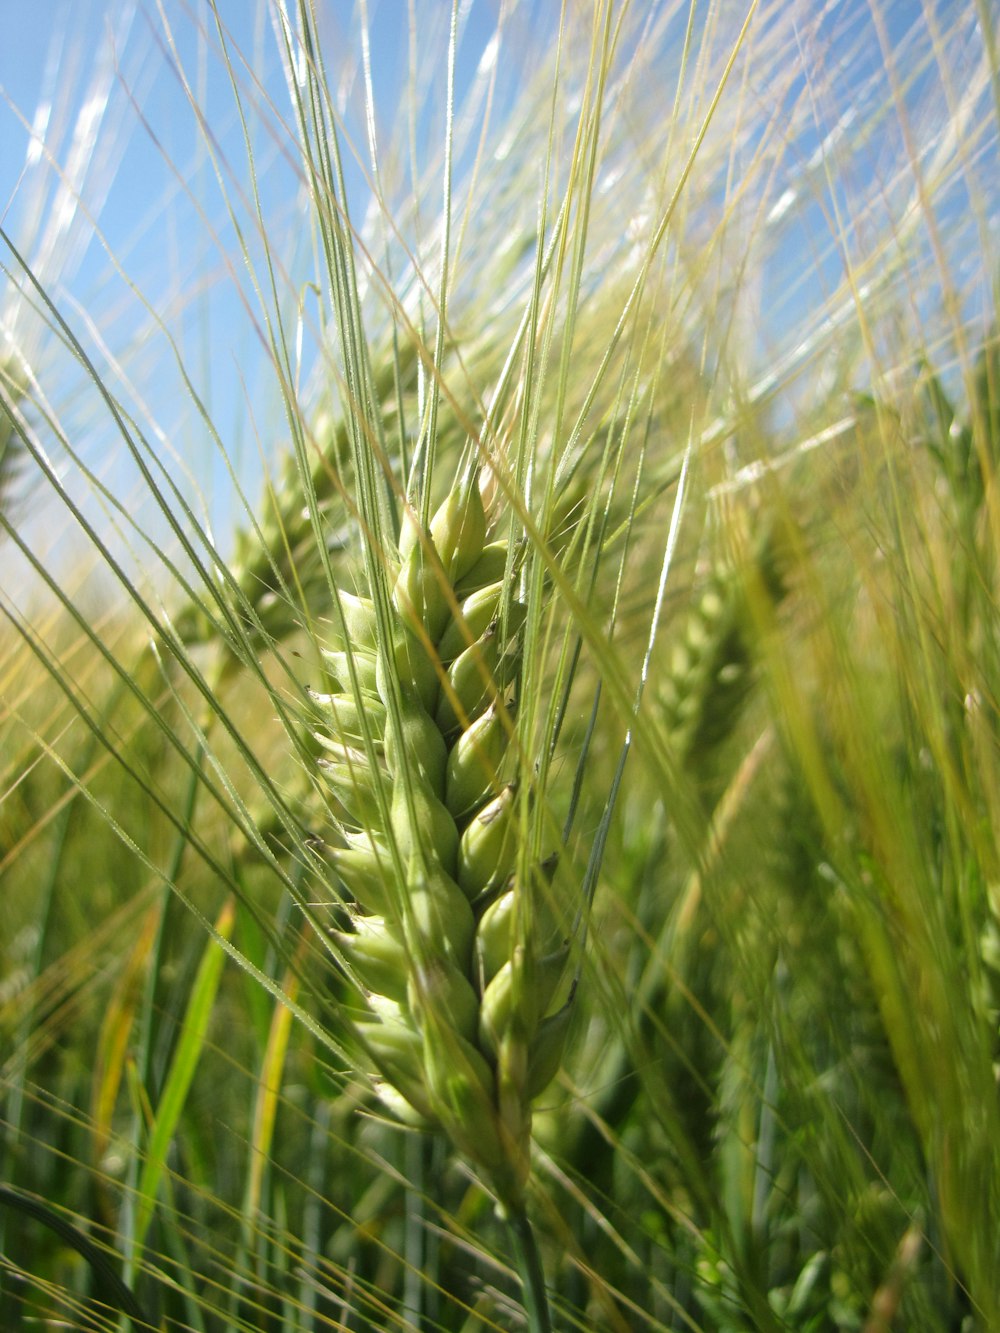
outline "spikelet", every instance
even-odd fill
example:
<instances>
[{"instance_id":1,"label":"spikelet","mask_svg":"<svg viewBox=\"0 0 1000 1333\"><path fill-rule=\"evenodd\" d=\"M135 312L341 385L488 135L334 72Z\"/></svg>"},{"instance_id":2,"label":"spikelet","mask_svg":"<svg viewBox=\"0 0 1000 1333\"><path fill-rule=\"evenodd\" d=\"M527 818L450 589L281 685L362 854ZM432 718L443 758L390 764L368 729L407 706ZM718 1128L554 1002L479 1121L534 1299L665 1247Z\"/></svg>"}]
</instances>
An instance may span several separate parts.
<instances>
[{"instance_id":1,"label":"spikelet","mask_svg":"<svg viewBox=\"0 0 1000 1333\"><path fill-rule=\"evenodd\" d=\"M340 637L325 650L336 691L315 696L314 734L322 749L321 768L346 845L330 851L329 861L354 917L353 930L331 932L331 943L367 999L368 1011L357 1032L379 1075L384 1102L407 1120L428 1122L442 1130L493 1186L502 1206L517 1206L528 1172L531 1102L558 1071L569 1015L562 986L568 952L542 902L551 887L541 867L522 884L517 875L518 822L523 795L517 784L513 689L525 611L503 579L510 563L505 543L487 541L487 519L475 476L454 487L424 532L409 511L400 537L399 564L390 578L394 641L378 652L371 602L340 593ZM369 749L358 748L366 730Z\"/></svg>"},{"instance_id":2,"label":"spikelet","mask_svg":"<svg viewBox=\"0 0 1000 1333\"><path fill-rule=\"evenodd\" d=\"M753 684L755 647L753 619L748 602L748 584L777 605L785 595L777 533L765 532L746 569L720 563L713 568L698 599L670 643L667 671L659 691L662 714L680 757L696 782L707 792L715 754L736 726Z\"/></svg>"},{"instance_id":3,"label":"spikelet","mask_svg":"<svg viewBox=\"0 0 1000 1333\"><path fill-rule=\"evenodd\" d=\"M684 759L709 742L708 731L712 731L712 739L725 732L744 691L749 662L738 611L738 600L732 577L726 578L724 571L716 571L687 617L681 633L671 644L668 674L662 686L661 699L665 720Z\"/></svg>"}]
</instances>

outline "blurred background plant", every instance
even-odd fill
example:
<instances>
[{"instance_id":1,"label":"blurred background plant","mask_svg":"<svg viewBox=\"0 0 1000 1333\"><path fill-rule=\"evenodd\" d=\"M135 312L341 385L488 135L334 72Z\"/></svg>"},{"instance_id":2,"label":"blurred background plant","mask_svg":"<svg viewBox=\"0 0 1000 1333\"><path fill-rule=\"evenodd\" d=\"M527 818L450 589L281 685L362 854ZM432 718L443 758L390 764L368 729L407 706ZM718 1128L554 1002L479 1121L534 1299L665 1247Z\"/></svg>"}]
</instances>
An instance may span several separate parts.
<instances>
[{"instance_id":1,"label":"blurred background plant","mask_svg":"<svg viewBox=\"0 0 1000 1333\"><path fill-rule=\"evenodd\" d=\"M485 1189L435 1142L392 1123L345 1045L349 987L324 942L339 913L320 852L331 814L313 769L307 686L323 690L333 582L350 588L360 561L355 442L392 492L430 438L444 478L469 438L498 459L497 482L552 589L552 622L533 677L538 708L574 660L552 763L571 833L563 857L587 932L565 1071L536 1106L532 1208L558 1328L955 1330L1000 1328L1000 1129L996 1113L1000 962L996 458L1000 440L996 240L999 76L991 7L879 0L875 4L537 5L102 5L94 0L41 37L31 22L4 45L4 134L24 155L4 168L0 555L3 559L0 1000L0 1323L114 1329L123 1317L82 1236L129 1286L156 1327L206 1329L524 1328L520 1289ZM330 237L351 237L353 276ZM591 908L585 866L601 866Z\"/></svg>"}]
</instances>

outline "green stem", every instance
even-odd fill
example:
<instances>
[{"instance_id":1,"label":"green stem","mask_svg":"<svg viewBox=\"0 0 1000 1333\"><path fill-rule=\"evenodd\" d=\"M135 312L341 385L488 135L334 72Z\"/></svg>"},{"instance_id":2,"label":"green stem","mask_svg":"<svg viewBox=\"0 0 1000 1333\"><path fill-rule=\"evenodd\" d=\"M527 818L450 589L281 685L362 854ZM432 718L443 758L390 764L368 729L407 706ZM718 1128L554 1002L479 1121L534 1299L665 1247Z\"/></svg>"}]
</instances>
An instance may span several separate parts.
<instances>
[{"instance_id":1,"label":"green stem","mask_svg":"<svg viewBox=\"0 0 1000 1333\"><path fill-rule=\"evenodd\" d=\"M552 1323L546 1289L544 1272L534 1231L523 1206L508 1215L508 1223L513 1243L519 1276L522 1284L524 1305L528 1320L529 1333L552 1333Z\"/></svg>"}]
</instances>

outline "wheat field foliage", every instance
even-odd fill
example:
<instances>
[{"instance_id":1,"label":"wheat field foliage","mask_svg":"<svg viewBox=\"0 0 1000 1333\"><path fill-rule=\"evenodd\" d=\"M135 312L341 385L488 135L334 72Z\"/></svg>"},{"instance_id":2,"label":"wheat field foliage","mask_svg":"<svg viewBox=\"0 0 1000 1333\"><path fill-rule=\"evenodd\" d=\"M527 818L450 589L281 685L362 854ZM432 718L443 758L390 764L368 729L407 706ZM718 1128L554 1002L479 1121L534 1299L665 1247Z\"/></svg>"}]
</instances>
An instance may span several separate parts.
<instances>
[{"instance_id":1,"label":"wheat field foliage","mask_svg":"<svg viewBox=\"0 0 1000 1333\"><path fill-rule=\"evenodd\" d=\"M4 210L0 364L0 878L0 1308L4 1327L235 1329L987 1330L1000 1323L998 780L996 200L1000 71L988 4L486 4L164 3L92 9L50 39L48 83L25 105L13 69L2 78L5 131L23 152Z\"/></svg>"}]
</instances>

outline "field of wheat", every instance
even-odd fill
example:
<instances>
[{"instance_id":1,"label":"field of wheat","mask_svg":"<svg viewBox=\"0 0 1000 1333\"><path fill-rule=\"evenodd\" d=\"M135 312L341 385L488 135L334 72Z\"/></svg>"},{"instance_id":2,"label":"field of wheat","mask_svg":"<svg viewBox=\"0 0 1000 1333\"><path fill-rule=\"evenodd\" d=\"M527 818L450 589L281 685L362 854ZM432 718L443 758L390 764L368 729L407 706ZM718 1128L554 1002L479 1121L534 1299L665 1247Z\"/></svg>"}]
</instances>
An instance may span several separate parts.
<instances>
[{"instance_id":1,"label":"field of wheat","mask_svg":"<svg viewBox=\"0 0 1000 1333\"><path fill-rule=\"evenodd\" d=\"M1000 54L989 0L654 0L453 0L164 0L144 5L92 0L52 24L28 20L1 59L0 550L0 1328L292 1333L434 1330L984 1333L1000 1328L1000 333Z\"/></svg>"}]
</instances>

